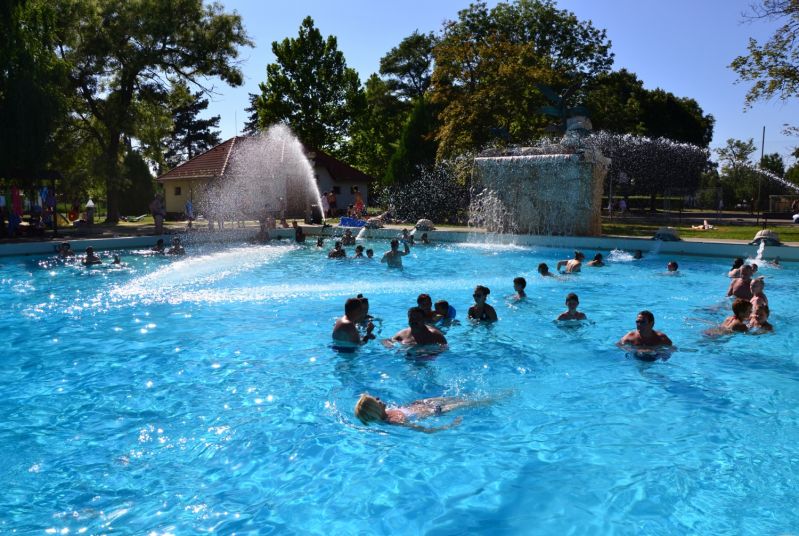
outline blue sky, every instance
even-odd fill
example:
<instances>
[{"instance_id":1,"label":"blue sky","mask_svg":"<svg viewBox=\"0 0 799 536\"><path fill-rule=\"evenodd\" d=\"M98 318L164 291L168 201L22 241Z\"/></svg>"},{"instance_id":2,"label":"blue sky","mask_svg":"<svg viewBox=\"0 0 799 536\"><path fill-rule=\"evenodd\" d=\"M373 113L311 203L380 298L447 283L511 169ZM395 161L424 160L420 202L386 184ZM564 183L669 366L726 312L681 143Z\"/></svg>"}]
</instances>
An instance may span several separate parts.
<instances>
[{"instance_id":1,"label":"blue sky","mask_svg":"<svg viewBox=\"0 0 799 536\"><path fill-rule=\"evenodd\" d=\"M742 13L747 12L751 0L673 0L666 2L651 0L558 0L558 7L574 12L580 20L591 20L595 26L606 30L615 56L614 69L626 68L637 74L648 89L659 87L678 96L695 98L705 112L716 118L712 148L723 146L728 138L755 139L759 157L762 128L766 126L765 153L781 153L789 166L794 160L790 155L799 140L782 135L783 123L799 124L799 100L760 102L744 111L745 84L735 84L736 76L727 66L738 55L745 53L749 36L763 41L773 33L778 23L765 21L743 22ZM335 35L348 64L358 72L362 80L379 70L379 58L415 30L423 32L438 31L445 20L455 18L459 10L469 6L469 1L441 0L404 0L400 2L373 0L295 0L291 2L265 2L257 0L222 0L226 10L238 10L256 47L241 50L240 58L245 79L243 87L231 88L220 83L215 84L217 93L209 107L209 115L221 115L220 126L224 140L240 130L246 117L247 94L258 92L258 83L264 80L266 65L275 60L270 50L273 41L296 36L302 19L309 14L324 36Z\"/></svg>"}]
</instances>

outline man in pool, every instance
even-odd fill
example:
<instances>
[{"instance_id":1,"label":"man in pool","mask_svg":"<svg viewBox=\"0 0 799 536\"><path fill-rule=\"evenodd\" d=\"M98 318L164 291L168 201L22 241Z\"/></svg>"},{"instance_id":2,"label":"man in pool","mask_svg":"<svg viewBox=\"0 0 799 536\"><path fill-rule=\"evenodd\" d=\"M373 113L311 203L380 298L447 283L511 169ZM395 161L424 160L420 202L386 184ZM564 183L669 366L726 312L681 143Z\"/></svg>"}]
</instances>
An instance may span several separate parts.
<instances>
[{"instance_id":1,"label":"man in pool","mask_svg":"<svg viewBox=\"0 0 799 536\"><path fill-rule=\"evenodd\" d=\"M408 323L409 327L402 330L386 341L386 345L389 346L394 342L399 342L405 345L430 345L434 344L443 345L447 344L446 338L439 330L426 324L424 311L418 307L413 307L408 310Z\"/></svg>"},{"instance_id":2,"label":"man in pool","mask_svg":"<svg viewBox=\"0 0 799 536\"><path fill-rule=\"evenodd\" d=\"M364 253L364 247L361 245L357 245L355 249L355 254L354 258L364 258L363 251Z\"/></svg>"},{"instance_id":3,"label":"man in pool","mask_svg":"<svg viewBox=\"0 0 799 536\"><path fill-rule=\"evenodd\" d=\"M386 252L381 259L381 263L386 263L389 268L403 268L402 257L410 253L410 249L407 241L403 241L404 247L404 252L399 251L399 241L396 239L391 239L391 247L390 251Z\"/></svg>"},{"instance_id":4,"label":"man in pool","mask_svg":"<svg viewBox=\"0 0 799 536\"><path fill-rule=\"evenodd\" d=\"M672 342L666 334L654 330L653 328L655 321L654 316L649 310L644 310L637 315L636 322L636 329L626 334L618 343L621 346L630 346L642 349L648 349L672 346Z\"/></svg>"},{"instance_id":5,"label":"man in pool","mask_svg":"<svg viewBox=\"0 0 799 536\"><path fill-rule=\"evenodd\" d=\"M549 270L548 265L545 263L540 263L537 270L539 274L543 277L554 277L554 273L553 275Z\"/></svg>"},{"instance_id":6,"label":"man in pool","mask_svg":"<svg viewBox=\"0 0 799 536\"><path fill-rule=\"evenodd\" d=\"M558 321L575 320L585 320L587 316L583 313L576 310L579 304L579 297L574 293L569 293L566 298L565 303L568 309L566 312L560 314L557 319Z\"/></svg>"},{"instance_id":7,"label":"man in pool","mask_svg":"<svg viewBox=\"0 0 799 536\"><path fill-rule=\"evenodd\" d=\"M669 273L676 273L678 270L678 263L675 261L669 261L667 265L667 269Z\"/></svg>"},{"instance_id":8,"label":"man in pool","mask_svg":"<svg viewBox=\"0 0 799 536\"><path fill-rule=\"evenodd\" d=\"M431 297L427 293L423 293L418 295L417 300L417 305L424 313L426 322L433 322L434 318L433 303Z\"/></svg>"},{"instance_id":9,"label":"man in pool","mask_svg":"<svg viewBox=\"0 0 799 536\"><path fill-rule=\"evenodd\" d=\"M182 245L179 237L172 237L172 244L171 248L167 252L167 254L174 255L185 255L185 250Z\"/></svg>"},{"instance_id":10,"label":"man in pool","mask_svg":"<svg viewBox=\"0 0 799 536\"><path fill-rule=\"evenodd\" d=\"M83 260L82 259L82 264L87 266L99 264L102 264L102 260L94 253L94 250L91 246L86 248L85 252L86 254Z\"/></svg>"},{"instance_id":11,"label":"man in pool","mask_svg":"<svg viewBox=\"0 0 799 536\"><path fill-rule=\"evenodd\" d=\"M333 248L328 253L328 258L333 259L346 258L346 251L342 247L342 241L336 241Z\"/></svg>"},{"instance_id":12,"label":"man in pool","mask_svg":"<svg viewBox=\"0 0 799 536\"><path fill-rule=\"evenodd\" d=\"M336 321L332 334L333 341L337 347L350 349L366 343L375 337L372 333L374 326L371 321L366 324L365 336L361 336L356 325L364 321L368 312L368 308L364 307L363 298L350 298L345 303L345 311L344 315Z\"/></svg>"},{"instance_id":13,"label":"man in pool","mask_svg":"<svg viewBox=\"0 0 799 536\"><path fill-rule=\"evenodd\" d=\"M733 296L737 298L743 299L748 301L752 299L751 283L752 277L752 269L750 265L743 265L740 269L740 277L736 278L732 280L728 289L727 296Z\"/></svg>"},{"instance_id":14,"label":"man in pool","mask_svg":"<svg viewBox=\"0 0 799 536\"><path fill-rule=\"evenodd\" d=\"M581 271L582 262L585 258L585 255L580 250L575 250L573 259L562 260L557 263L556 267L556 271L561 272L561 267L565 267L564 273L577 273Z\"/></svg>"},{"instance_id":15,"label":"man in pool","mask_svg":"<svg viewBox=\"0 0 799 536\"><path fill-rule=\"evenodd\" d=\"M513 281L513 285L516 293L513 299L517 300L524 300L527 296L525 291L526 285L526 281L524 277L516 277Z\"/></svg>"},{"instance_id":16,"label":"man in pool","mask_svg":"<svg viewBox=\"0 0 799 536\"><path fill-rule=\"evenodd\" d=\"M750 302L742 299L736 299L732 306L733 315L730 316L725 319L721 326L722 330L726 332L747 332L749 328L746 324L752 312L752 306Z\"/></svg>"},{"instance_id":17,"label":"man in pool","mask_svg":"<svg viewBox=\"0 0 799 536\"><path fill-rule=\"evenodd\" d=\"M366 257L369 259L373 259L374 255L374 252L372 248L368 248L366 251Z\"/></svg>"},{"instance_id":18,"label":"man in pool","mask_svg":"<svg viewBox=\"0 0 799 536\"><path fill-rule=\"evenodd\" d=\"M603 260L603 256L601 253L597 253L593 259L593 260L587 263L587 266L594 267L601 267L605 266L605 264Z\"/></svg>"}]
</instances>

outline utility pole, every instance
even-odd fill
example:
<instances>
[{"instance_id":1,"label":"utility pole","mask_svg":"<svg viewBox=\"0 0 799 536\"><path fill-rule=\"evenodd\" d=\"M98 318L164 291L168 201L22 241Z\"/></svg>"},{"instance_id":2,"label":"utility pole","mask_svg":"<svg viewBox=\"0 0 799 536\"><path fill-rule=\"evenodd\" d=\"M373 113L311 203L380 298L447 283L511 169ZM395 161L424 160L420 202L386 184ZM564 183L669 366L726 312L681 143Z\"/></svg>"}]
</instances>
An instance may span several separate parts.
<instances>
[{"instance_id":1,"label":"utility pole","mask_svg":"<svg viewBox=\"0 0 799 536\"><path fill-rule=\"evenodd\" d=\"M759 219L761 214L762 208L761 194L762 184L762 173L758 173L758 183L757 206L757 210L758 208L756 223L759 224ZM762 129L761 148L761 158L758 167L762 170L763 161L764 155L765 131L765 124Z\"/></svg>"}]
</instances>

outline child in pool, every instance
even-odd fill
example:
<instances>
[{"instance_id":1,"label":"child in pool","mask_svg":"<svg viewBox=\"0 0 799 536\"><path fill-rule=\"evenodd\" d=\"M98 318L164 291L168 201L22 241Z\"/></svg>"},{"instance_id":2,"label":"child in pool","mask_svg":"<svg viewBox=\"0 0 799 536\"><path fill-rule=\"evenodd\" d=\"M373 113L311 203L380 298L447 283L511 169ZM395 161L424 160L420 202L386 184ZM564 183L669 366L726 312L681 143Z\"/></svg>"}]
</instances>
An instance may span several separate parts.
<instances>
[{"instance_id":1,"label":"child in pool","mask_svg":"<svg viewBox=\"0 0 799 536\"><path fill-rule=\"evenodd\" d=\"M458 425L462 422L462 417L458 417L451 423L442 427L429 428L418 425L408 420L412 418L420 419L443 414L457 409L485 405L492 403L491 399L474 400L452 397L439 397L427 398L415 401L407 405L389 408L380 398L364 393L360 397L355 407L355 415L365 424L372 422L382 422L388 424L404 426L427 433L445 430Z\"/></svg>"}]
</instances>

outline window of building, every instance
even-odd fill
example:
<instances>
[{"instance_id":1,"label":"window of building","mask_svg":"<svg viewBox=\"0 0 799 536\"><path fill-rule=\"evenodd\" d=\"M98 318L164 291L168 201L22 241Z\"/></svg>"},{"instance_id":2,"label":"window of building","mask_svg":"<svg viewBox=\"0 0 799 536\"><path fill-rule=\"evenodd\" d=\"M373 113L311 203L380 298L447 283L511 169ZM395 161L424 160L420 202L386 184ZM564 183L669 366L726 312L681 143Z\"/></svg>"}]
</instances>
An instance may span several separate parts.
<instances>
[{"instance_id":1,"label":"window of building","mask_svg":"<svg viewBox=\"0 0 799 536\"><path fill-rule=\"evenodd\" d=\"M174 194L175 196L179 196L182 194L180 186L176 186L174 189Z\"/></svg>"}]
</instances>

